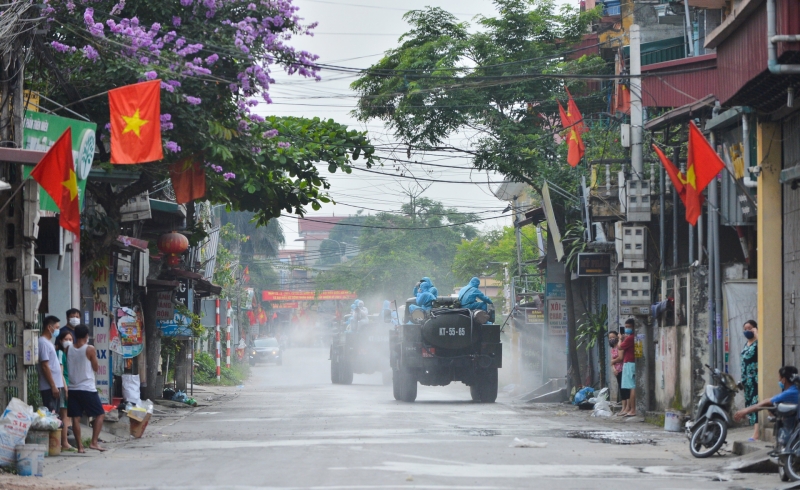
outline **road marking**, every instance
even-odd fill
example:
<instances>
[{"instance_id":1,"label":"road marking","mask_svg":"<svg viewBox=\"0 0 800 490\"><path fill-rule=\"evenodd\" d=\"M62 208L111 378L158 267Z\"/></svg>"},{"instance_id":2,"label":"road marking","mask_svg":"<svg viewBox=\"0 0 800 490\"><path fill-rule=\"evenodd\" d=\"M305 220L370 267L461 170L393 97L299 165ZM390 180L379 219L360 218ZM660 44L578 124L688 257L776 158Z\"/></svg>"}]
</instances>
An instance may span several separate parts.
<instances>
[{"instance_id":1,"label":"road marking","mask_svg":"<svg viewBox=\"0 0 800 490\"><path fill-rule=\"evenodd\" d=\"M312 439L257 441L231 441L205 440L174 442L163 442L157 446L166 450L176 449L181 451L202 450L216 450L248 448L293 447L302 447L332 445L349 445L353 446L364 445L393 445L416 444L462 444L470 442L483 443L480 439L470 440L439 440L416 438L376 438L374 439Z\"/></svg>"},{"instance_id":2,"label":"road marking","mask_svg":"<svg viewBox=\"0 0 800 490\"><path fill-rule=\"evenodd\" d=\"M672 472L670 467L648 467L640 468L617 465L570 465L552 464L532 465L456 464L431 464L389 461L380 466L345 468L333 467L329 470L344 470L351 471L355 469L374 471L400 472L405 474L452 478L550 478L558 479L569 478L613 478L642 476L647 475L657 477L702 479L728 481L728 477L712 472L690 472L686 473Z\"/></svg>"}]
</instances>

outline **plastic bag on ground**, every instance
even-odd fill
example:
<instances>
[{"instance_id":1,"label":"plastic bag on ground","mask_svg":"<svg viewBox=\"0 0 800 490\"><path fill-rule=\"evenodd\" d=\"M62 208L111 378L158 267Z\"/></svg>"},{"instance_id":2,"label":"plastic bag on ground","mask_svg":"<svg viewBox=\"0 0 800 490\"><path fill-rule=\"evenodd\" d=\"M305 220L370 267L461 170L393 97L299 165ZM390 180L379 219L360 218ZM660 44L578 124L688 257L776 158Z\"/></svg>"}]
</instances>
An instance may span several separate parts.
<instances>
[{"instance_id":1,"label":"plastic bag on ground","mask_svg":"<svg viewBox=\"0 0 800 490\"><path fill-rule=\"evenodd\" d=\"M187 399L188 397L185 393L180 390L179 390L173 395L172 400L173 401L184 403Z\"/></svg>"},{"instance_id":2,"label":"plastic bag on ground","mask_svg":"<svg viewBox=\"0 0 800 490\"><path fill-rule=\"evenodd\" d=\"M31 426L31 429L39 430L54 431L59 429L62 424L56 413L51 412L45 407L40 407L34 414Z\"/></svg>"},{"instance_id":3,"label":"plastic bag on ground","mask_svg":"<svg viewBox=\"0 0 800 490\"><path fill-rule=\"evenodd\" d=\"M599 401L600 399L608 401L609 397L609 391L607 387L605 387L595 394L595 396L598 400Z\"/></svg>"},{"instance_id":4,"label":"plastic bag on ground","mask_svg":"<svg viewBox=\"0 0 800 490\"><path fill-rule=\"evenodd\" d=\"M122 376L122 384L123 398L130 403L135 404L141 402L140 395L140 379L138 374L136 375L126 374Z\"/></svg>"},{"instance_id":5,"label":"plastic bag on ground","mask_svg":"<svg viewBox=\"0 0 800 490\"><path fill-rule=\"evenodd\" d=\"M602 397L599 401L594 404L594 410L592 414L593 417L610 417L612 414L611 408L609 402Z\"/></svg>"},{"instance_id":6,"label":"plastic bag on ground","mask_svg":"<svg viewBox=\"0 0 800 490\"><path fill-rule=\"evenodd\" d=\"M576 393L573 402L574 405L578 405L586 401L592 395L594 391L592 387L585 387Z\"/></svg>"},{"instance_id":7,"label":"plastic bag on ground","mask_svg":"<svg viewBox=\"0 0 800 490\"><path fill-rule=\"evenodd\" d=\"M153 413L154 404L149 400L144 400L137 404L137 407L142 408L147 412L145 413Z\"/></svg>"},{"instance_id":8,"label":"plastic bag on ground","mask_svg":"<svg viewBox=\"0 0 800 490\"><path fill-rule=\"evenodd\" d=\"M15 446L24 443L26 437L29 429L33 421L34 415L33 409L18 398L12 398L0 419L0 466L8 466L16 464L16 459Z\"/></svg>"}]
</instances>

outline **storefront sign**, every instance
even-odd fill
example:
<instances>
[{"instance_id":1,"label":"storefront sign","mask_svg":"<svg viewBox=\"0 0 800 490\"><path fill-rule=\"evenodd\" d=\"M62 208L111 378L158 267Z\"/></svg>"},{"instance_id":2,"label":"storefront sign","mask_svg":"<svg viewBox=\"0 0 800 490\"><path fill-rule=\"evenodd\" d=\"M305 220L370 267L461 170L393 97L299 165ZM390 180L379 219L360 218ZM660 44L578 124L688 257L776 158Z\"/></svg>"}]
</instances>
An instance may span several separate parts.
<instances>
[{"instance_id":1,"label":"storefront sign","mask_svg":"<svg viewBox=\"0 0 800 490\"><path fill-rule=\"evenodd\" d=\"M526 324L544 324L544 312L539 309L529 308L525 310Z\"/></svg>"},{"instance_id":2,"label":"storefront sign","mask_svg":"<svg viewBox=\"0 0 800 490\"><path fill-rule=\"evenodd\" d=\"M606 253L578 253L578 276L611 276L611 255Z\"/></svg>"},{"instance_id":3,"label":"storefront sign","mask_svg":"<svg viewBox=\"0 0 800 490\"><path fill-rule=\"evenodd\" d=\"M94 307L92 314L92 320L94 344L97 353L98 369L96 376L96 387L102 403L110 403L111 396L111 353L109 348L111 328L111 318L109 313L110 289L110 277L105 259L98 268L99 274L93 279Z\"/></svg>"},{"instance_id":4,"label":"storefront sign","mask_svg":"<svg viewBox=\"0 0 800 490\"><path fill-rule=\"evenodd\" d=\"M47 151L67 129L71 127L73 156L79 191L80 206L82 210L87 177L91 168L95 151L95 143L96 124L88 122L38 112L26 111L23 126L23 148L28 150ZM40 210L58 212L59 208L42 188L40 194ZM34 167L25 165L24 170L24 177L28 176Z\"/></svg>"},{"instance_id":5,"label":"storefront sign","mask_svg":"<svg viewBox=\"0 0 800 490\"><path fill-rule=\"evenodd\" d=\"M547 302L548 310L547 308L548 327L551 335L567 335L567 322L566 301L561 299L549 299Z\"/></svg>"},{"instance_id":6,"label":"storefront sign","mask_svg":"<svg viewBox=\"0 0 800 490\"><path fill-rule=\"evenodd\" d=\"M141 313L125 307L117 309L117 320L116 324L120 342L123 348L123 354L125 358L130 358L138 356L143 351L143 341L142 337L143 323Z\"/></svg>"},{"instance_id":7,"label":"storefront sign","mask_svg":"<svg viewBox=\"0 0 800 490\"><path fill-rule=\"evenodd\" d=\"M546 283L546 298L566 298L566 291L564 283Z\"/></svg>"},{"instance_id":8,"label":"storefront sign","mask_svg":"<svg viewBox=\"0 0 800 490\"><path fill-rule=\"evenodd\" d=\"M355 294L345 290L325 290L318 293L314 291L286 291L262 290L262 301L303 301L326 300L348 300L357 299Z\"/></svg>"},{"instance_id":9,"label":"storefront sign","mask_svg":"<svg viewBox=\"0 0 800 490\"><path fill-rule=\"evenodd\" d=\"M157 293L158 301L156 312L156 324L161 330L162 335L167 337L176 336L192 336L192 331L188 327L190 320L175 309L175 306L172 300L172 291L162 291ZM176 299L180 300L179 292ZM182 282L181 287L186 287Z\"/></svg>"}]
</instances>

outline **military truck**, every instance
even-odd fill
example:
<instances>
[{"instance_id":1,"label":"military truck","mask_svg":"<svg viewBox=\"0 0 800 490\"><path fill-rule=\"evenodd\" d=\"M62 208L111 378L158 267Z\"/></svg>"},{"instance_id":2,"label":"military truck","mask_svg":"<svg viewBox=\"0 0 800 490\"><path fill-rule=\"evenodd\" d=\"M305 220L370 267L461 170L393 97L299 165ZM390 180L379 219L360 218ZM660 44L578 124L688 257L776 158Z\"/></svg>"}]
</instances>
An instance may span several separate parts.
<instances>
[{"instance_id":1,"label":"military truck","mask_svg":"<svg viewBox=\"0 0 800 490\"><path fill-rule=\"evenodd\" d=\"M428 386L444 386L458 380L469 386L472 400L477 402L492 403L496 401L498 389L498 369L502 367L502 345L500 339L500 326L492 323L494 312L490 304L490 312L460 308L455 298L443 297L435 301L430 313L419 309L409 313L409 307L416 302L414 297L407 300L402 323L390 331L390 362L393 374L393 393L396 400L408 402L416 401L418 383Z\"/></svg>"},{"instance_id":2,"label":"military truck","mask_svg":"<svg viewBox=\"0 0 800 490\"><path fill-rule=\"evenodd\" d=\"M333 384L352 384L354 374L371 374L377 372L382 372L383 383L389 385L392 373L390 369L387 355L389 343L389 327L379 315L369 315L367 320L352 319L347 323L349 316L344 321L336 323L332 336L330 351L331 371L331 380Z\"/></svg>"}]
</instances>

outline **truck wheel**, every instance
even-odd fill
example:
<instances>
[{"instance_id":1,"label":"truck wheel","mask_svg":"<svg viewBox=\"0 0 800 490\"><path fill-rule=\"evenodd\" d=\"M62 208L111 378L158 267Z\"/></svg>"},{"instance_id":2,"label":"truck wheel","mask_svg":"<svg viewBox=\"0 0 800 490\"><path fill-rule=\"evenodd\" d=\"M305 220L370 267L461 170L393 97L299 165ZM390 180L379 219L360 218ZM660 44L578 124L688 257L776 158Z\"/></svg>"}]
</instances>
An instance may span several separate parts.
<instances>
[{"instance_id":1,"label":"truck wheel","mask_svg":"<svg viewBox=\"0 0 800 490\"><path fill-rule=\"evenodd\" d=\"M350 385L353 381L353 371L352 367L349 362L345 361L340 363L339 370L340 376L339 380L341 384Z\"/></svg>"},{"instance_id":2,"label":"truck wheel","mask_svg":"<svg viewBox=\"0 0 800 490\"><path fill-rule=\"evenodd\" d=\"M400 375L398 370L393 370L392 383L394 400L401 401L402 396L401 395Z\"/></svg>"},{"instance_id":3,"label":"truck wheel","mask_svg":"<svg viewBox=\"0 0 800 490\"><path fill-rule=\"evenodd\" d=\"M480 394L477 384L474 384L468 388L470 388L470 393L471 397L474 402L479 402L481 401Z\"/></svg>"},{"instance_id":4,"label":"truck wheel","mask_svg":"<svg viewBox=\"0 0 800 490\"><path fill-rule=\"evenodd\" d=\"M401 401L410 402L415 402L417 395L417 390L418 386L416 378L408 370L402 370L398 372L399 376L400 396Z\"/></svg>"},{"instance_id":5,"label":"truck wheel","mask_svg":"<svg viewBox=\"0 0 800 490\"><path fill-rule=\"evenodd\" d=\"M498 390L498 368L489 368L480 373L476 389L481 403L493 403L496 401Z\"/></svg>"},{"instance_id":6,"label":"truck wheel","mask_svg":"<svg viewBox=\"0 0 800 490\"><path fill-rule=\"evenodd\" d=\"M333 357L331 360L331 382L334 384L339 384L339 364Z\"/></svg>"},{"instance_id":7,"label":"truck wheel","mask_svg":"<svg viewBox=\"0 0 800 490\"><path fill-rule=\"evenodd\" d=\"M382 371L382 381L384 386L387 386L393 382L393 372L391 371Z\"/></svg>"}]
</instances>

